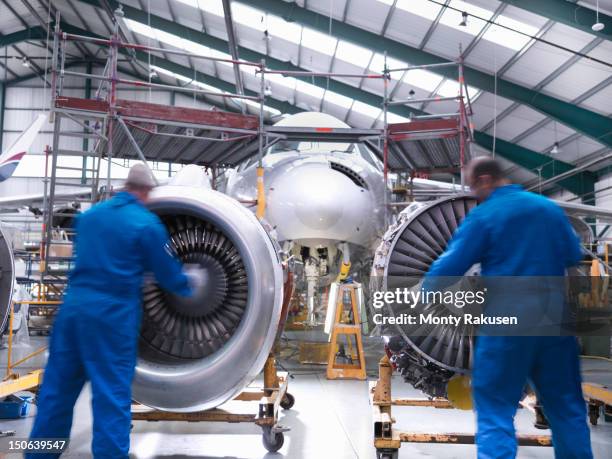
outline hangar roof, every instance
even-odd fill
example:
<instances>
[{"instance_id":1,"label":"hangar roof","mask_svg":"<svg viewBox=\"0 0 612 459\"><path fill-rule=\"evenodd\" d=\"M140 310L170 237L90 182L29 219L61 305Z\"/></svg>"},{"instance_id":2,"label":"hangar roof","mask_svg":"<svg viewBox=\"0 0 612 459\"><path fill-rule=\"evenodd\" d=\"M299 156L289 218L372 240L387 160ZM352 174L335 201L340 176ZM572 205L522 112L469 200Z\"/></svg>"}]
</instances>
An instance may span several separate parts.
<instances>
[{"instance_id":1,"label":"hangar roof","mask_svg":"<svg viewBox=\"0 0 612 459\"><path fill-rule=\"evenodd\" d=\"M274 69L345 73L380 72L386 59L389 68L463 58L474 111L475 154L492 152L507 160L513 178L528 184L536 184L543 169L553 175L611 153L612 145L612 19L612 0L600 0L600 21L607 25L601 33L590 30L595 20L595 0L572 2L561 0L528 1L520 0L296 0L231 1L234 34L240 58L255 61L265 58L267 66ZM0 42L6 44L5 60L0 59L7 81L19 81L35 72L43 77L48 55L46 22L59 10L64 25L106 37L112 29L113 11L121 4L125 16L121 25L127 40L168 49L181 49L196 53L230 58L223 0L55 0L50 10L45 0L0 1ZM271 117L301 110L325 111L358 128L379 127L382 123L382 81L350 78L299 78L268 75L267 115ZM162 82L231 91L236 79L232 65L161 53L140 53L123 58L119 66L125 73L145 79L159 78ZM456 74L434 68L393 73L390 94L399 99L455 95L458 87ZM411 109L435 113L453 111L452 102L401 105L389 116L389 122L405 122ZM70 49L74 62L104 57L94 45L82 44ZM574 176L574 190L588 190L587 182L609 162L603 161ZM243 67L239 74L246 90L258 91L259 79L252 68ZM234 110L237 104L212 97L209 102Z\"/></svg>"}]
</instances>

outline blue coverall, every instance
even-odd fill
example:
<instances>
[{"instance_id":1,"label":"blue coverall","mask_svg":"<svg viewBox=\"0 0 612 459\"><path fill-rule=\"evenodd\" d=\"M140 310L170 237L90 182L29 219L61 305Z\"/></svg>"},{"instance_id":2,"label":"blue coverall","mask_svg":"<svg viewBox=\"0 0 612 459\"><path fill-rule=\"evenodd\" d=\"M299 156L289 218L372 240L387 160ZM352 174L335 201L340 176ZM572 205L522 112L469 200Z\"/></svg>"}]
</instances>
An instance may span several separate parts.
<instances>
[{"instance_id":1,"label":"blue coverall","mask_svg":"<svg viewBox=\"0 0 612 459\"><path fill-rule=\"evenodd\" d=\"M75 402L85 382L91 381L93 418L93 434L92 451L95 458L128 458L131 415L131 385L137 357L137 347L141 318L141 291L144 272L152 272L163 289L188 297L192 293L187 278L182 272L181 265L166 247L169 235L158 217L149 211L129 192L120 192L113 198L92 208L78 217L76 222L75 263L64 299L54 323L50 345L49 357L37 403L38 411L30 438L68 438L70 433ZM32 454L25 456L39 459L59 455Z\"/></svg>"},{"instance_id":2,"label":"blue coverall","mask_svg":"<svg viewBox=\"0 0 612 459\"><path fill-rule=\"evenodd\" d=\"M582 394L577 341L574 336L477 336L473 366L472 387L477 419L477 434L478 458L515 458L517 448L513 419L526 382L529 381L536 391L552 430L556 458L586 459L592 457L589 429L586 420L586 407ZM525 191L518 185L507 185L498 188L483 202L469 213L454 235L446 251L431 265L426 282L435 282L437 276L462 276L474 263L481 263L482 276L564 276L566 268L576 265L583 256L579 241L561 208L548 199Z\"/></svg>"}]
</instances>

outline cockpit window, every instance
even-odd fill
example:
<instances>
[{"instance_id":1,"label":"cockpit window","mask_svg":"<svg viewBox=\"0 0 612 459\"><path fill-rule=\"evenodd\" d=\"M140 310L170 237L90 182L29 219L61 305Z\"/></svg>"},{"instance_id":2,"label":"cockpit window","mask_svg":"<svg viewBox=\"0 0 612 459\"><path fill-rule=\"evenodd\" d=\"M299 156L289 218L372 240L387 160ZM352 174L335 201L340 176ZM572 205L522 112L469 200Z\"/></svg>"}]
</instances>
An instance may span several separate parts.
<instances>
[{"instance_id":1,"label":"cockpit window","mask_svg":"<svg viewBox=\"0 0 612 459\"><path fill-rule=\"evenodd\" d=\"M322 142L314 141L285 140L281 140L273 145L268 149L267 154L272 154L290 151L299 151L300 153L311 154L315 153L326 154L338 153L345 154L353 154L357 152L356 144L350 143Z\"/></svg>"}]
</instances>

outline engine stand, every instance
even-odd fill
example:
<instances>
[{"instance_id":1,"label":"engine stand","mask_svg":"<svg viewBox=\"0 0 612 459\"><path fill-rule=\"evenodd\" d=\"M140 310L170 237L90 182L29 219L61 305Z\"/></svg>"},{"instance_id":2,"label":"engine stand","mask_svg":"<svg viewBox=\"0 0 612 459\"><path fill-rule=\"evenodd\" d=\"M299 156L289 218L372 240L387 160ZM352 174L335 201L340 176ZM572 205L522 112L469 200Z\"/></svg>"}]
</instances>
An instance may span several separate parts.
<instances>
[{"instance_id":1,"label":"engine stand","mask_svg":"<svg viewBox=\"0 0 612 459\"><path fill-rule=\"evenodd\" d=\"M373 411L374 435L374 445L376 449L377 459L397 459L399 450L402 443L436 443L473 444L475 439L474 434L458 433L430 433L422 432L402 431L392 428L395 421L392 416L392 406L409 406L432 407L442 409L450 409L454 407L447 399L441 398L391 398L391 379L393 370L387 356L384 356L379 362L379 377L377 381L370 382L370 401ZM517 435L518 444L522 446L552 446L551 437L547 435L543 436L537 435Z\"/></svg>"},{"instance_id":2,"label":"engine stand","mask_svg":"<svg viewBox=\"0 0 612 459\"><path fill-rule=\"evenodd\" d=\"M600 417L600 412L603 411L605 421L608 422L612 421L612 390L607 386L591 383L583 383L582 386L584 397L587 402L589 419L592 426L596 426Z\"/></svg>"},{"instance_id":3,"label":"engine stand","mask_svg":"<svg viewBox=\"0 0 612 459\"><path fill-rule=\"evenodd\" d=\"M132 404L132 421L173 421L204 422L253 423L262 428L262 440L265 448L271 452L277 452L284 444L284 433L290 429L279 424L279 407L287 410L292 408L295 401L294 396L287 392L288 384L288 372L277 372L275 358L270 354L264 366L264 388L248 387L231 401L259 402L259 408L257 413L237 413L224 409L224 405L210 410L187 413L167 412L152 409L139 404Z\"/></svg>"}]
</instances>

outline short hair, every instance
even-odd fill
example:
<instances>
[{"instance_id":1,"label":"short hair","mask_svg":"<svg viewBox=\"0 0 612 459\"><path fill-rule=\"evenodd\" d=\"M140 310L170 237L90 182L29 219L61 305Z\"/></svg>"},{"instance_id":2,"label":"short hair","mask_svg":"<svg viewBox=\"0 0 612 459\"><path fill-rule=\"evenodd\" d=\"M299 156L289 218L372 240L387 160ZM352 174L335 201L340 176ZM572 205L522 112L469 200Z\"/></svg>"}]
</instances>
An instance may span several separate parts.
<instances>
[{"instance_id":1,"label":"short hair","mask_svg":"<svg viewBox=\"0 0 612 459\"><path fill-rule=\"evenodd\" d=\"M140 192L144 192L151 191L153 188L147 185L142 185L130 183L126 183L124 188L128 191Z\"/></svg>"},{"instance_id":2,"label":"short hair","mask_svg":"<svg viewBox=\"0 0 612 459\"><path fill-rule=\"evenodd\" d=\"M492 179L497 180L501 179L505 177L501 163L497 160L491 157L479 157L474 159L471 165L471 177L476 178L481 177L487 175L491 176Z\"/></svg>"}]
</instances>

